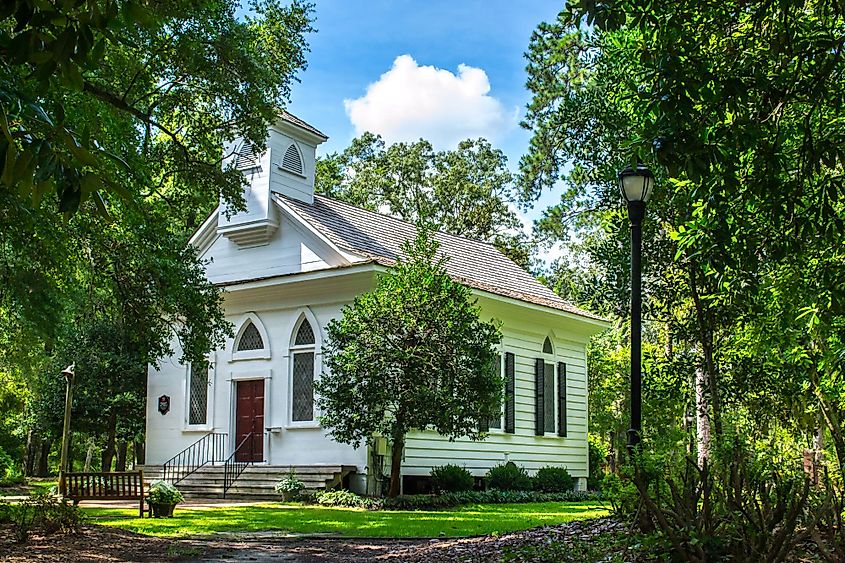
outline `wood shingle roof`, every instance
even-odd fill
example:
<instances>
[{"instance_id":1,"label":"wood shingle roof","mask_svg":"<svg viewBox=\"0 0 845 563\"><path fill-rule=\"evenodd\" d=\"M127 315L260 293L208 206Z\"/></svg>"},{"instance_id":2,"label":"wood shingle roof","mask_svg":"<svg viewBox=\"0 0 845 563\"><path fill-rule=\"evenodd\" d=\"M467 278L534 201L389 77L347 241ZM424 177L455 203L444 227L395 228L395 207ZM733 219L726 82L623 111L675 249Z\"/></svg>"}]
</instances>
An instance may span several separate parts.
<instances>
[{"instance_id":1,"label":"wood shingle roof","mask_svg":"<svg viewBox=\"0 0 845 563\"><path fill-rule=\"evenodd\" d=\"M386 266L392 266L400 255L402 243L416 236L416 227L410 223L316 194L312 205L275 193L277 198L339 248L372 260ZM568 303L503 254L491 244L437 231L434 238L440 243L440 249L448 258L445 269L456 280L470 287L495 294L556 309L595 320L605 320L598 316Z\"/></svg>"}]
</instances>

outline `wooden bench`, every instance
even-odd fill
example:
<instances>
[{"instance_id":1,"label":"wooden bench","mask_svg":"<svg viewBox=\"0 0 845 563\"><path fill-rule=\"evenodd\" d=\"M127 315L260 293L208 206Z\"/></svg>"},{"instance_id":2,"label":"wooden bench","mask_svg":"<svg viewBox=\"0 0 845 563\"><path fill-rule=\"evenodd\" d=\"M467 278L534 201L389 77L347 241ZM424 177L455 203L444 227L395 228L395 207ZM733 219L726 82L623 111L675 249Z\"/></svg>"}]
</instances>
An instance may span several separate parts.
<instances>
[{"instance_id":1,"label":"wooden bench","mask_svg":"<svg viewBox=\"0 0 845 563\"><path fill-rule=\"evenodd\" d=\"M73 500L75 506L83 500L139 500L139 517L143 517L145 510L144 501L145 497L144 490L143 470L128 472L109 472L65 473L61 474L59 484L59 492L63 497Z\"/></svg>"}]
</instances>

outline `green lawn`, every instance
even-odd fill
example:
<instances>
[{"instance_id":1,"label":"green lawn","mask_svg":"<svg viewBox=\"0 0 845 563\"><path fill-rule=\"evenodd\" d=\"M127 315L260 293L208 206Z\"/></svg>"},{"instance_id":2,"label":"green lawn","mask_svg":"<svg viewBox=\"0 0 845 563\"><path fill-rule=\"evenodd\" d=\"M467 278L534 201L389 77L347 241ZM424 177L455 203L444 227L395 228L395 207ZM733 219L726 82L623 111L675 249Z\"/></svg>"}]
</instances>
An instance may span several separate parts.
<instances>
[{"instance_id":1,"label":"green lawn","mask_svg":"<svg viewBox=\"0 0 845 563\"><path fill-rule=\"evenodd\" d=\"M509 532L542 525L605 516L608 512L604 506L595 502L573 502L569 503L554 503L471 505L449 510L425 511L367 511L358 509L274 504L262 504L245 507L229 507L194 509L177 507L174 519L140 519L134 509L83 509L93 523L114 526L149 535L162 536L202 535L218 532L242 532L279 531L308 534L323 533L351 536L408 538L413 537L468 536Z\"/></svg>"}]
</instances>

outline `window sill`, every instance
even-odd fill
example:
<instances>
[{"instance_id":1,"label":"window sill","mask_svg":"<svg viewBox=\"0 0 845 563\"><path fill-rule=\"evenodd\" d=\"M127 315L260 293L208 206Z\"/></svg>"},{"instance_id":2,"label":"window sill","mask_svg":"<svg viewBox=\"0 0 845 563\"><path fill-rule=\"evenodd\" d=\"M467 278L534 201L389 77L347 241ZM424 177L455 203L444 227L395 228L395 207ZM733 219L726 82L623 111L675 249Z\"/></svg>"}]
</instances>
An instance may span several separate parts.
<instances>
[{"instance_id":1,"label":"window sill","mask_svg":"<svg viewBox=\"0 0 845 563\"><path fill-rule=\"evenodd\" d=\"M183 433L206 433L214 431L214 427L207 425L185 425L182 430Z\"/></svg>"},{"instance_id":2,"label":"window sill","mask_svg":"<svg viewBox=\"0 0 845 563\"><path fill-rule=\"evenodd\" d=\"M271 360L271 354L266 350L258 350L256 351L251 351L235 352L230 359L230 363L234 362L252 360Z\"/></svg>"},{"instance_id":3,"label":"window sill","mask_svg":"<svg viewBox=\"0 0 845 563\"><path fill-rule=\"evenodd\" d=\"M320 429L321 427L319 423L315 421L309 421L305 422L291 422L286 425L285 429L289 430L306 429Z\"/></svg>"}]
</instances>

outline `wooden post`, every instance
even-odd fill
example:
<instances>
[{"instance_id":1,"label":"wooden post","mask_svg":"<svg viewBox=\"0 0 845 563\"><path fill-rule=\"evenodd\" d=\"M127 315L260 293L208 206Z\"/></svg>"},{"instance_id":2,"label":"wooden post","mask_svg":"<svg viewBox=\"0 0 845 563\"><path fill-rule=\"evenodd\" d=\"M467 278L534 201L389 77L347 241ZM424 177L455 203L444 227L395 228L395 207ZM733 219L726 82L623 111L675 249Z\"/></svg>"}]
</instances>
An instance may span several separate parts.
<instances>
[{"instance_id":1,"label":"wooden post","mask_svg":"<svg viewBox=\"0 0 845 563\"><path fill-rule=\"evenodd\" d=\"M59 471L59 491L62 496L66 496L66 491L65 474L67 471L67 465L71 411L72 401L72 387L74 375L74 363L61 372L66 380L66 395L63 430L60 462Z\"/></svg>"}]
</instances>

